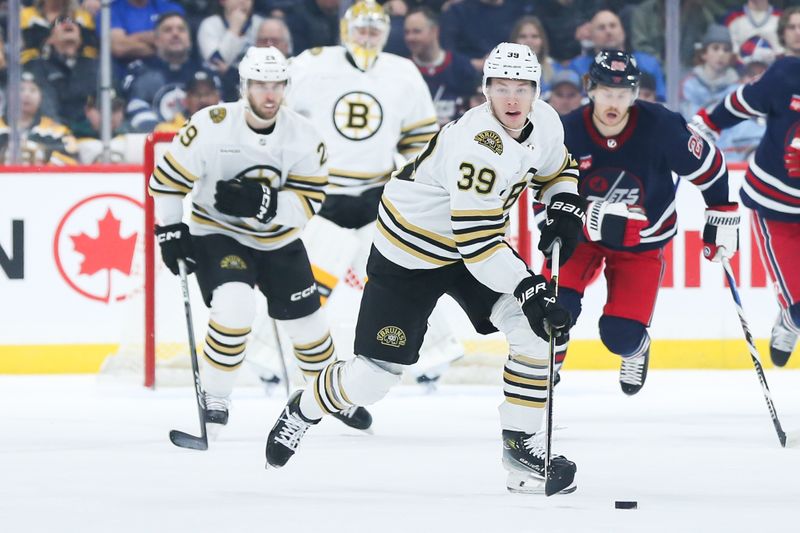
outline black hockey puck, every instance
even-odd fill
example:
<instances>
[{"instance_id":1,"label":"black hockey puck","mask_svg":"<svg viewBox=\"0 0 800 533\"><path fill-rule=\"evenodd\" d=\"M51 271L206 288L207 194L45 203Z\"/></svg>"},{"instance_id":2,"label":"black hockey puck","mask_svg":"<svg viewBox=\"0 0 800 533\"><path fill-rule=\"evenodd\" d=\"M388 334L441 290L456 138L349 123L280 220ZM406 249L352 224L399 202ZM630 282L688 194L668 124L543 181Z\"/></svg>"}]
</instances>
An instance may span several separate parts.
<instances>
[{"instance_id":1,"label":"black hockey puck","mask_svg":"<svg viewBox=\"0 0 800 533\"><path fill-rule=\"evenodd\" d=\"M638 505L638 501L615 501L615 508L618 509L637 509Z\"/></svg>"}]
</instances>

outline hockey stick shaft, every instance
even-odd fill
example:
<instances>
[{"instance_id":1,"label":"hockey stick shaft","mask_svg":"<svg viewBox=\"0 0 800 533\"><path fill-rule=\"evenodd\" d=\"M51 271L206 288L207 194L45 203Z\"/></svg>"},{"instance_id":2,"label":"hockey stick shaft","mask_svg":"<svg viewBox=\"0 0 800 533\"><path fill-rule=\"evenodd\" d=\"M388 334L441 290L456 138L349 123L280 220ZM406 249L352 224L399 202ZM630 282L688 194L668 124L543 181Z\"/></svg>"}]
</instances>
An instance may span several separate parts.
<instances>
[{"instance_id":1,"label":"hockey stick shaft","mask_svg":"<svg viewBox=\"0 0 800 533\"><path fill-rule=\"evenodd\" d=\"M185 262L179 258L178 263L188 336L195 394L198 410L201 433L200 438L175 430L170 432L171 441L178 446L199 449L207 449L207 435L205 421L205 404L198 363L189 291L188 277Z\"/></svg>"},{"instance_id":2,"label":"hockey stick shaft","mask_svg":"<svg viewBox=\"0 0 800 533\"><path fill-rule=\"evenodd\" d=\"M286 362L283 348L276 320L270 317L269 319L271 323L274 337L276 343L279 361L282 373L282 378L287 398L290 396L290 391L289 376Z\"/></svg>"},{"instance_id":3,"label":"hockey stick shaft","mask_svg":"<svg viewBox=\"0 0 800 533\"><path fill-rule=\"evenodd\" d=\"M781 446L785 448L787 437L781 426L771 395L764 372L760 356L757 350L746 319L734 276L728 259L723 257L722 262L724 271L732 297L734 301L746 342L748 346L751 358L754 365L771 418L779 439Z\"/></svg>"},{"instance_id":4,"label":"hockey stick shaft","mask_svg":"<svg viewBox=\"0 0 800 533\"><path fill-rule=\"evenodd\" d=\"M553 418L553 389L555 358L555 335L551 327L550 332L548 358L548 370L545 435L545 492L548 497L551 494L547 486L552 476L551 464L552 448ZM559 239L556 239L553 245L551 260L551 279L553 286L555 297L558 293L558 280L560 264L560 251L561 243Z\"/></svg>"}]
</instances>

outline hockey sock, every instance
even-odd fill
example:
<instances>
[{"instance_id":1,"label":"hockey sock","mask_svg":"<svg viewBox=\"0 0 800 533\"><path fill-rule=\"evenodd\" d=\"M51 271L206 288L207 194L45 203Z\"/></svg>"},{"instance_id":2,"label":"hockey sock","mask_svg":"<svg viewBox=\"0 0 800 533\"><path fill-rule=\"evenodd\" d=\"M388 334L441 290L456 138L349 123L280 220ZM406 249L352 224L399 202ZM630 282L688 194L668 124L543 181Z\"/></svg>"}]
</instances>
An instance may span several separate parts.
<instances>
[{"instance_id":1,"label":"hockey sock","mask_svg":"<svg viewBox=\"0 0 800 533\"><path fill-rule=\"evenodd\" d=\"M247 338L250 332L255 313L253 289L245 283L234 282L224 284L214 289L207 333L203 350L203 356L205 363L203 370L203 385L207 393L213 396L228 397L232 392L237 372L244 360Z\"/></svg>"},{"instance_id":2,"label":"hockey sock","mask_svg":"<svg viewBox=\"0 0 800 533\"><path fill-rule=\"evenodd\" d=\"M279 321L292 340L296 362L303 374L306 381L313 380L322 369L335 360L335 348L332 338L328 329L328 325L322 310L318 310L311 314L302 318L291 320L285 320Z\"/></svg>"}]
</instances>

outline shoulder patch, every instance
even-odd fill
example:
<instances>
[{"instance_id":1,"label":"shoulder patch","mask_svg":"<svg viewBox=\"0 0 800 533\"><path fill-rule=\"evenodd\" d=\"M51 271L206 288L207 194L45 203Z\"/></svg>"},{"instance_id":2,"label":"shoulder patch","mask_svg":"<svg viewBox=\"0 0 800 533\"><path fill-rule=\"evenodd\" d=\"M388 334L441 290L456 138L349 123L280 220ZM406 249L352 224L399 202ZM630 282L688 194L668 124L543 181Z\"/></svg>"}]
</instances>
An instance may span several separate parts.
<instances>
[{"instance_id":1,"label":"shoulder patch","mask_svg":"<svg viewBox=\"0 0 800 533\"><path fill-rule=\"evenodd\" d=\"M322 53L323 49L322 47L314 47L309 50L309 53L312 55L319 55Z\"/></svg>"},{"instance_id":2,"label":"shoulder patch","mask_svg":"<svg viewBox=\"0 0 800 533\"><path fill-rule=\"evenodd\" d=\"M209 110L209 115L212 121L216 124L220 123L225 119L226 115L226 109L223 107L214 107Z\"/></svg>"},{"instance_id":3,"label":"shoulder patch","mask_svg":"<svg viewBox=\"0 0 800 533\"><path fill-rule=\"evenodd\" d=\"M476 135L474 139L477 143L489 149L498 155L502 155L503 151L503 144L499 134L491 130L484 130Z\"/></svg>"}]
</instances>

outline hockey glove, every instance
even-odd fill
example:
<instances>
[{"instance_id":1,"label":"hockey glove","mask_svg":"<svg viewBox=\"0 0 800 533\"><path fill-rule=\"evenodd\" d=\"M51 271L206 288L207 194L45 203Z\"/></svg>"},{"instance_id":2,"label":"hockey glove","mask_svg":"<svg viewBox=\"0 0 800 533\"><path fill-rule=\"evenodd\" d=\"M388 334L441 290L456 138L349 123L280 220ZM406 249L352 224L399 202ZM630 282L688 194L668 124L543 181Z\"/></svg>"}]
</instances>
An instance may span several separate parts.
<instances>
[{"instance_id":1,"label":"hockey glove","mask_svg":"<svg viewBox=\"0 0 800 533\"><path fill-rule=\"evenodd\" d=\"M582 230L585 218L586 201L580 195L569 193L555 194L547 208L547 214L545 222L541 229L541 234L538 247L544 254L549 261L555 239L561 240L560 262L562 266L573 253L577 245L579 236Z\"/></svg>"},{"instance_id":2,"label":"hockey glove","mask_svg":"<svg viewBox=\"0 0 800 533\"><path fill-rule=\"evenodd\" d=\"M792 178L800 178L800 137L794 137L790 145L786 147L784 158L784 163L788 176Z\"/></svg>"},{"instance_id":3,"label":"hockey glove","mask_svg":"<svg viewBox=\"0 0 800 533\"><path fill-rule=\"evenodd\" d=\"M716 125L714 125L705 109L701 109L692 118L688 125L693 130L702 136L710 143L715 144L719 140L720 130Z\"/></svg>"},{"instance_id":4,"label":"hockey glove","mask_svg":"<svg viewBox=\"0 0 800 533\"><path fill-rule=\"evenodd\" d=\"M709 207L705 212L706 223L703 232L703 254L705 258L713 262L720 262L723 257L729 259L734 256L738 248L738 241L740 218L737 203L719 206Z\"/></svg>"},{"instance_id":5,"label":"hockey glove","mask_svg":"<svg viewBox=\"0 0 800 533\"><path fill-rule=\"evenodd\" d=\"M553 330L555 336L560 336L567 333L571 325L571 314L558 303L552 287L542 275L532 274L530 277L523 279L514 291L514 295L517 299L534 333L539 337L545 340L549 340L549 330Z\"/></svg>"},{"instance_id":6,"label":"hockey glove","mask_svg":"<svg viewBox=\"0 0 800 533\"><path fill-rule=\"evenodd\" d=\"M639 244L641 240L640 231L644 229L649 223L643 209L616 202L593 201L588 205L585 232L588 239L593 242L600 241L608 245L619 247L633 247Z\"/></svg>"},{"instance_id":7,"label":"hockey glove","mask_svg":"<svg viewBox=\"0 0 800 533\"><path fill-rule=\"evenodd\" d=\"M196 263L194 256L193 248L188 226L184 222L165 226L155 226L155 234L161 250L162 260L171 272L175 275L179 274L178 260L181 259L186 263L187 274L192 273L196 268Z\"/></svg>"},{"instance_id":8,"label":"hockey glove","mask_svg":"<svg viewBox=\"0 0 800 533\"><path fill-rule=\"evenodd\" d=\"M277 214L278 190L250 179L237 178L229 181L220 181L216 183L215 208L223 214L240 217L253 217L265 225Z\"/></svg>"}]
</instances>

